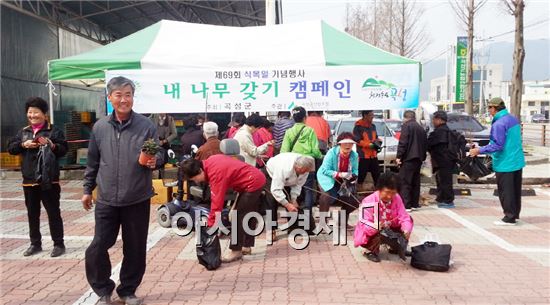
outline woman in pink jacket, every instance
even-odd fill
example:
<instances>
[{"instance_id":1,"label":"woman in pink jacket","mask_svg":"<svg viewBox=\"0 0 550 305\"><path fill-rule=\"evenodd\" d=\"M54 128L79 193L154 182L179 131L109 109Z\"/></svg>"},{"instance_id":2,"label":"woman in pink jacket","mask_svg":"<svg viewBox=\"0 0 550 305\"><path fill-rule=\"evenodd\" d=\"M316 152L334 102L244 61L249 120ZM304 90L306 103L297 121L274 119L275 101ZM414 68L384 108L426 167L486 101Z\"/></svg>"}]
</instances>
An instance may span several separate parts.
<instances>
[{"instance_id":1,"label":"woman in pink jacket","mask_svg":"<svg viewBox=\"0 0 550 305\"><path fill-rule=\"evenodd\" d=\"M398 193L399 185L399 180L398 175L388 172L381 175L377 182L377 191L364 199L360 208L360 217L354 232L354 243L355 247L362 247L367 249L365 256L371 261L376 262L380 262L379 254L381 241L380 231L385 228L402 233L408 241L413 227L413 223L412 219L405 209L402 199ZM373 207L378 208L378 219L375 220ZM397 249L390 249L390 253L397 253Z\"/></svg>"}]
</instances>

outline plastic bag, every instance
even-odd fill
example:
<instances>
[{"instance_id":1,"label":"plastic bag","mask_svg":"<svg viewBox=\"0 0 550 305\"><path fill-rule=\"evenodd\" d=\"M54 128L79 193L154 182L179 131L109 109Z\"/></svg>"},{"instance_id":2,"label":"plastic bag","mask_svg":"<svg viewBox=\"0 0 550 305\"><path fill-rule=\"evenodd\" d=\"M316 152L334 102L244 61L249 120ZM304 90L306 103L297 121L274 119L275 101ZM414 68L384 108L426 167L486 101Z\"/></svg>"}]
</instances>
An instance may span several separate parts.
<instances>
[{"instance_id":1,"label":"plastic bag","mask_svg":"<svg viewBox=\"0 0 550 305\"><path fill-rule=\"evenodd\" d=\"M470 179L475 180L487 176L493 172L485 165L481 159L474 157L468 156L461 162L460 166L460 170L467 175Z\"/></svg>"},{"instance_id":2,"label":"plastic bag","mask_svg":"<svg viewBox=\"0 0 550 305\"><path fill-rule=\"evenodd\" d=\"M205 266L207 270L214 270L220 267L221 263L221 248L219 239L216 233L209 236L207 227L201 226L200 233L200 244L196 246L196 251L198 260L201 265Z\"/></svg>"}]
</instances>

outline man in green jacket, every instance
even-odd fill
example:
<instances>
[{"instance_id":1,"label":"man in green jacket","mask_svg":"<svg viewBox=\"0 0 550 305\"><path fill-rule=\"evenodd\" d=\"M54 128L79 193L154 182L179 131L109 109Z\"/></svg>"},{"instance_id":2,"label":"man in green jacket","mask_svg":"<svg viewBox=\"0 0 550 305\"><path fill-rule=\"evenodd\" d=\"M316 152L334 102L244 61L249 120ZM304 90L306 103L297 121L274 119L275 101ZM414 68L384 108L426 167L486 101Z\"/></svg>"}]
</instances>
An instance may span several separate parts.
<instances>
[{"instance_id":1,"label":"man in green jacket","mask_svg":"<svg viewBox=\"0 0 550 305\"><path fill-rule=\"evenodd\" d=\"M295 122L294 126L286 131L281 148L281 153L290 152L298 153L303 155L312 157L316 159L322 159L322 154L319 148L317 136L312 128L305 125L305 120L307 115L306 111L303 107L297 106L292 111L292 115ZM304 195L304 208L311 211L314 203L314 194L311 190L314 186L315 176L315 172L310 172L303 189Z\"/></svg>"},{"instance_id":2,"label":"man in green jacket","mask_svg":"<svg viewBox=\"0 0 550 305\"><path fill-rule=\"evenodd\" d=\"M479 154L491 154L493 162L493 169L496 173L497 185L499 195L499 199L505 215L501 220L493 222L496 225L515 225L520 213L521 207L522 173L522 169L525 165L525 161L522 143L520 121L508 113L503 100L497 96L489 101L488 106L489 112L493 117L490 135L490 142L488 145L470 150L470 155L475 156Z\"/></svg>"}]
</instances>

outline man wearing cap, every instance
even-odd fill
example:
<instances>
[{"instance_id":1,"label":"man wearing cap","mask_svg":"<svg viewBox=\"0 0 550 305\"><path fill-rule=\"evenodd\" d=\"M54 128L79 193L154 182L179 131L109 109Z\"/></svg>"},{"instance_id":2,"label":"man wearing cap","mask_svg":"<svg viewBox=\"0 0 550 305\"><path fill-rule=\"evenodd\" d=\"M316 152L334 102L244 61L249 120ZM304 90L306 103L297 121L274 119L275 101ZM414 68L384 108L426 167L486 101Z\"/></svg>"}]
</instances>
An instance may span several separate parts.
<instances>
[{"instance_id":1,"label":"man wearing cap","mask_svg":"<svg viewBox=\"0 0 550 305\"><path fill-rule=\"evenodd\" d=\"M521 211L522 169L525 165L525 160L522 145L521 132L521 128L519 120L507 112L503 99L496 97L489 101L488 106L489 113L493 116L492 124L490 134L490 143L485 146L473 148L468 151L472 157L481 154L490 154L493 161L492 165L493 169L496 173L497 186L499 195L499 199L505 215L501 220L493 222L496 225L515 225Z\"/></svg>"},{"instance_id":2,"label":"man wearing cap","mask_svg":"<svg viewBox=\"0 0 550 305\"><path fill-rule=\"evenodd\" d=\"M428 150L430 154L433 172L436 176L437 192L436 200L438 207L445 208L454 208L454 196L452 176L456 166L456 161L451 159L451 155L448 148L451 131L447 125L447 113L443 111L436 111L432 117L432 123L435 128L428 138Z\"/></svg>"},{"instance_id":3,"label":"man wearing cap","mask_svg":"<svg viewBox=\"0 0 550 305\"><path fill-rule=\"evenodd\" d=\"M218 138L219 133L218 132L218 125L214 122L208 122L203 123L203 134L206 141L202 146L200 146L196 154L195 159L202 161L208 159L211 155L222 154L220 147L220 141Z\"/></svg>"}]
</instances>

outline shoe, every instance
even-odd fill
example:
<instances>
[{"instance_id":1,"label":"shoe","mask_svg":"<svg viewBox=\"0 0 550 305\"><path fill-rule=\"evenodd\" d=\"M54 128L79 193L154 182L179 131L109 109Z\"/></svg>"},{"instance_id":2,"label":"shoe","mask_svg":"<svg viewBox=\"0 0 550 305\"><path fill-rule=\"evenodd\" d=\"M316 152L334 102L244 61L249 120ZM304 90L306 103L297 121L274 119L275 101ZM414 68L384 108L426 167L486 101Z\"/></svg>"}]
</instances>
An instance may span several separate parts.
<instances>
[{"instance_id":1,"label":"shoe","mask_svg":"<svg viewBox=\"0 0 550 305\"><path fill-rule=\"evenodd\" d=\"M120 297L120 298L123 302L124 300L124 304L129 305L139 305L143 304L143 300L134 295L128 295L130 296Z\"/></svg>"},{"instance_id":2,"label":"shoe","mask_svg":"<svg viewBox=\"0 0 550 305\"><path fill-rule=\"evenodd\" d=\"M97 305L111 305L111 294L109 294L100 297L98 303L97 301Z\"/></svg>"},{"instance_id":3,"label":"shoe","mask_svg":"<svg viewBox=\"0 0 550 305\"><path fill-rule=\"evenodd\" d=\"M381 261L378 255L372 252L367 252L369 253L364 253L364 254L369 261L375 262L377 263Z\"/></svg>"},{"instance_id":4,"label":"shoe","mask_svg":"<svg viewBox=\"0 0 550 305\"><path fill-rule=\"evenodd\" d=\"M505 217L501 220L496 221L492 224L499 226L514 226L516 225L516 221L515 220L511 220Z\"/></svg>"},{"instance_id":5,"label":"shoe","mask_svg":"<svg viewBox=\"0 0 550 305\"><path fill-rule=\"evenodd\" d=\"M222 263L228 263L236 261L242 259L243 255L242 251L237 251L231 250L229 253L222 258Z\"/></svg>"},{"instance_id":6,"label":"shoe","mask_svg":"<svg viewBox=\"0 0 550 305\"><path fill-rule=\"evenodd\" d=\"M25 257L33 255L42 251L42 247L41 246L31 245L23 254Z\"/></svg>"},{"instance_id":7,"label":"shoe","mask_svg":"<svg viewBox=\"0 0 550 305\"><path fill-rule=\"evenodd\" d=\"M437 203L438 208L455 208L455 207L454 203Z\"/></svg>"},{"instance_id":8,"label":"shoe","mask_svg":"<svg viewBox=\"0 0 550 305\"><path fill-rule=\"evenodd\" d=\"M50 255L52 257L57 257L63 255L65 253L66 249L64 246L54 246L54 247Z\"/></svg>"},{"instance_id":9,"label":"shoe","mask_svg":"<svg viewBox=\"0 0 550 305\"><path fill-rule=\"evenodd\" d=\"M251 255L251 251L252 252L250 247L243 247L241 251L242 255Z\"/></svg>"},{"instance_id":10,"label":"shoe","mask_svg":"<svg viewBox=\"0 0 550 305\"><path fill-rule=\"evenodd\" d=\"M409 213L413 211L413 209L412 208L408 208L405 210Z\"/></svg>"},{"instance_id":11,"label":"shoe","mask_svg":"<svg viewBox=\"0 0 550 305\"><path fill-rule=\"evenodd\" d=\"M411 210L413 211L417 211L421 209L421 207L419 206L415 207L412 207Z\"/></svg>"}]
</instances>

